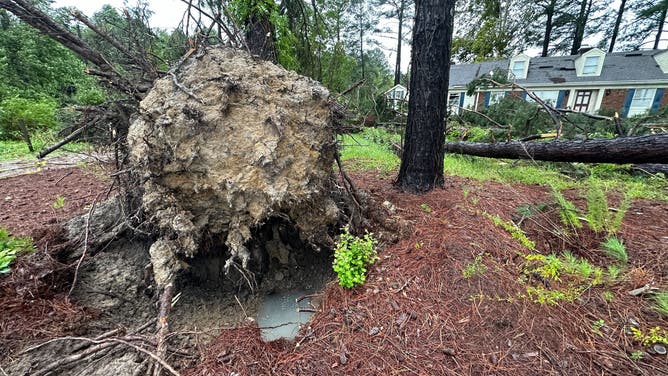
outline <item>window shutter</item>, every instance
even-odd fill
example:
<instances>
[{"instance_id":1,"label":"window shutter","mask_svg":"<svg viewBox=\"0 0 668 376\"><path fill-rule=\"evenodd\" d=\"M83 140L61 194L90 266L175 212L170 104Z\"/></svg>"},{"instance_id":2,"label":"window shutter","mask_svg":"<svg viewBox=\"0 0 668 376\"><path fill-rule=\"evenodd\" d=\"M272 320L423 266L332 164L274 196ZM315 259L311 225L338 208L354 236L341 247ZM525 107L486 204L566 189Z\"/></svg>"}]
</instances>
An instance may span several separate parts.
<instances>
[{"instance_id":1,"label":"window shutter","mask_svg":"<svg viewBox=\"0 0 668 376\"><path fill-rule=\"evenodd\" d=\"M560 90L558 96L556 104L556 108L562 108L566 92L565 90Z\"/></svg>"},{"instance_id":2,"label":"window shutter","mask_svg":"<svg viewBox=\"0 0 668 376\"><path fill-rule=\"evenodd\" d=\"M524 100L526 100L527 94L524 90L521 95L521 99Z\"/></svg>"},{"instance_id":3,"label":"window shutter","mask_svg":"<svg viewBox=\"0 0 668 376\"><path fill-rule=\"evenodd\" d=\"M464 107L465 93L463 92L461 93L460 94L459 104L460 108L463 108Z\"/></svg>"},{"instance_id":4,"label":"window shutter","mask_svg":"<svg viewBox=\"0 0 668 376\"><path fill-rule=\"evenodd\" d=\"M628 89L627 93L621 113L621 117L625 118L628 115L630 107L635 91L635 89Z\"/></svg>"},{"instance_id":5,"label":"window shutter","mask_svg":"<svg viewBox=\"0 0 668 376\"><path fill-rule=\"evenodd\" d=\"M485 94L484 105L485 108L489 106L490 98L490 92L486 92Z\"/></svg>"},{"instance_id":6,"label":"window shutter","mask_svg":"<svg viewBox=\"0 0 668 376\"><path fill-rule=\"evenodd\" d=\"M659 108L664 92L664 88L657 88L656 91L652 105L651 110L652 112L656 112Z\"/></svg>"}]
</instances>

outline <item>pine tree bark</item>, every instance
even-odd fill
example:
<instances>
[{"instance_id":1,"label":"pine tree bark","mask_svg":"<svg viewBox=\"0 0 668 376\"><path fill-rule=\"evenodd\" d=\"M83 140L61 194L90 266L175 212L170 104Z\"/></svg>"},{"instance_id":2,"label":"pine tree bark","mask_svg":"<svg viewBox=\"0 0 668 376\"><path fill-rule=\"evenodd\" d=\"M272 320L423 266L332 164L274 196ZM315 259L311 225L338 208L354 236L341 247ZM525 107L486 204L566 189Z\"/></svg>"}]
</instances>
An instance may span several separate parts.
<instances>
[{"instance_id":1,"label":"pine tree bark","mask_svg":"<svg viewBox=\"0 0 668 376\"><path fill-rule=\"evenodd\" d=\"M443 169L445 120L447 104L447 91L449 79L450 55L453 27L454 0L417 0L416 7L411 64L412 72L410 83L409 109L405 139L404 152L396 185L404 190L417 193L426 192L444 183Z\"/></svg>"},{"instance_id":2,"label":"pine tree bark","mask_svg":"<svg viewBox=\"0 0 668 376\"><path fill-rule=\"evenodd\" d=\"M664 164L668 163L668 134L660 134L631 137L577 141L528 142L482 143L456 142L445 143L445 150L448 152L494 158L525 159L559 162L608 163L622 164L635 163L653 163Z\"/></svg>"},{"instance_id":3,"label":"pine tree bark","mask_svg":"<svg viewBox=\"0 0 668 376\"><path fill-rule=\"evenodd\" d=\"M608 51L610 53L614 52L614 48L619 31L626 5L626 0L621 0L618 11L616 20L614 26Z\"/></svg>"}]
</instances>

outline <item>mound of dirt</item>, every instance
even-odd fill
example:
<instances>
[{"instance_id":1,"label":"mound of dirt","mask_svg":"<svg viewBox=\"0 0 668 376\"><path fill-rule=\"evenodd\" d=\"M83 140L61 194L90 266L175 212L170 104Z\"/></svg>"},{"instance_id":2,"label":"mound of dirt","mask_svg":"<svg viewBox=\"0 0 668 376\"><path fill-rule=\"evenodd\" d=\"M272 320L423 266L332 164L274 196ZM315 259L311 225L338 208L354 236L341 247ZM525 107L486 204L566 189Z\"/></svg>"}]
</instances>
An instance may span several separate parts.
<instances>
[{"instance_id":1,"label":"mound of dirt","mask_svg":"<svg viewBox=\"0 0 668 376\"><path fill-rule=\"evenodd\" d=\"M154 88L141 103L139 118L132 124L128 138L134 169L138 172L143 190L143 208L162 236L149 248L155 277L159 285L167 285L185 265L179 259L183 256L192 257L200 251L203 239L224 242L229 253L226 263L228 270L232 263L240 263L245 269L253 257L246 244L252 236L252 229L272 218L281 218L294 224L303 240L315 247L333 245L326 228L339 219L340 210L330 196L333 181L332 168L335 158L335 139L328 91L317 82L267 62L254 60L244 52L230 49L217 48L205 50L186 61L170 75L156 82Z\"/></svg>"}]
</instances>

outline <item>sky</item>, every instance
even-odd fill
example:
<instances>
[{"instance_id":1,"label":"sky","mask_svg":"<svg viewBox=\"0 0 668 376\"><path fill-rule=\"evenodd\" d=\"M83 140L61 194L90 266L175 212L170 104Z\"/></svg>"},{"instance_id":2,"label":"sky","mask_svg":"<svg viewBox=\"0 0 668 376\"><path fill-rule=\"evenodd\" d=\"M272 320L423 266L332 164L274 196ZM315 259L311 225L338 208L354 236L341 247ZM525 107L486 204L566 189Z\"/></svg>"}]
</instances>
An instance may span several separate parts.
<instances>
[{"instance_id":1,"label":"sky","mask_svg":"<svg viewBox=\"0 0 668 376\"><path fill-rule=\"evenodd\" d=\"M154 12L150 20L150 26L167 29L174 29L179 23L188 5L179 0L148 0L150 10ZM52 6L55 8L60 7L73 6L77 8L87 15L90 16L101 9L103 5L108 4L116 8L124 8L124 0L55 0ZM136 1L130 0L128 4L133 5Z\"/></svg>"}]
</instances>

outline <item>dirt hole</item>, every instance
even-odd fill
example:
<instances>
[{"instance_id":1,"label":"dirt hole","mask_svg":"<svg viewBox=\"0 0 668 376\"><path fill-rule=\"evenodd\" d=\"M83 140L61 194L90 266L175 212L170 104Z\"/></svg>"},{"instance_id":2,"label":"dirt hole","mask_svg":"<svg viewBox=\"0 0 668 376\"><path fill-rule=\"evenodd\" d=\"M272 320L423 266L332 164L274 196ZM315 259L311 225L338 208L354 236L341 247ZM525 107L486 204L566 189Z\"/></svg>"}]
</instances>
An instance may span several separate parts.
<instances>
[{"instance_id":1,"label":"dirt hole","mask_svg":"<svg viewBox=\"0 0 668 376\"><path fill-rule=\"evenodd\" d=\"M215 336L218 328L234 325L251 318L257 322L265 340L284 338L291 339L295 337L300 326L306 323L319 305L319 292L323 290L326 284L336 278L331 267L334 252L327 249L317 249L302 241L294 224L282 218L274 217L253 230L252 240L247 245L252 254L252 261L247 272L233 265L226 273L225 262L230 257L223 240L212 237L206 242L206 249L200 252L192 259L188 259L189 268L177 281L178 291L182 292L180 300L173 312L176 332L186 327L179 328L179 322Z\"/></svg>"}]
</instances>

